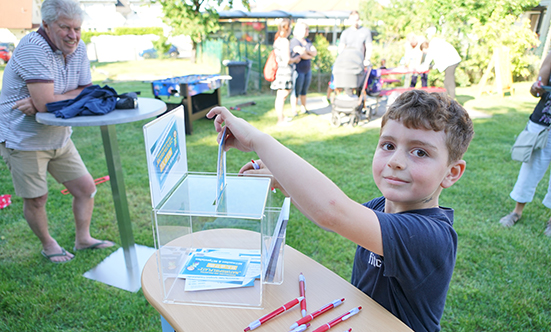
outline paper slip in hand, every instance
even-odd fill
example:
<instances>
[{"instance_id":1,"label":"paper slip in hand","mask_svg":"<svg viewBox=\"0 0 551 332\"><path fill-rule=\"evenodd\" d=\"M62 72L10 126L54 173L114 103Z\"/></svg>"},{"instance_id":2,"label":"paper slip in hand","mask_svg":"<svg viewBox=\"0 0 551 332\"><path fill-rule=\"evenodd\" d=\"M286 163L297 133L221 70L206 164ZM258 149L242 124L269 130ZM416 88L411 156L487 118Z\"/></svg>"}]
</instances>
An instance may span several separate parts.
<instances>
[{"instance_id":1,"label":"paper slip in hand","mask_svg":"<svg viewBox=\"0 0 551 332\"><path fill-rule=\"evenodd\" d=\"M217 208L223 200L224 191L226 184L226 159L225 146L226 130L226 126L223 131L221 139L219 145L218 155L217 174L216 202Z\"/></svg>"}]
</instances>

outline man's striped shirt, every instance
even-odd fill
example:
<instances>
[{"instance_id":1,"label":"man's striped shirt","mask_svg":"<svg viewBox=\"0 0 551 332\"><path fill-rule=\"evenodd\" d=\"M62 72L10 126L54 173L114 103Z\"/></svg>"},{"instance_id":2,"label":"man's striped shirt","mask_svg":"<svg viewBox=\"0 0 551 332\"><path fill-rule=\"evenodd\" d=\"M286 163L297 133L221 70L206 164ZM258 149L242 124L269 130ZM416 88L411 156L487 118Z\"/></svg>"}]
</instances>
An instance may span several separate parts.
<instances>
[{"instance_id":1,"label":"man's striped shirt","mask_svg":"<svg viewBox=\"0 0 551 332\"><path fill-rule=\"evenodd\" d=\"M91 73L85 45L81 40L75 52L64 57L61 51L52 43L43 29L39 28L38 32L32 32L22 38L4 72L2 89L0 95L0 142L5 142L7 148L31 151L57 149L65 145L72 132L70 127L44 125L37 122L34 116L27 116L20 111L12 108L16 101L30 96L27 84L32 83L54 83L54 94L63 94L74 89L91 84Z\"/></svg>"}]
</instances>

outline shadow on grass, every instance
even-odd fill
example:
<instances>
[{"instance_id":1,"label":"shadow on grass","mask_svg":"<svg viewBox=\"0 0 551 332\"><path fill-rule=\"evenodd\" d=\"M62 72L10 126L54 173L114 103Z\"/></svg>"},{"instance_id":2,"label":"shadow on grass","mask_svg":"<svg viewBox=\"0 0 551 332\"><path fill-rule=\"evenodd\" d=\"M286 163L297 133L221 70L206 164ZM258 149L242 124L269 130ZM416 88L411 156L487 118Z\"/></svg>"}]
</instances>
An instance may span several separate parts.
<instances>
[{"instance_id":1,"label":"shadow on grass","mask_svg":"<svg viewBox=\"0 0 551 332\"><path fill-rule=\"evenodd\" d=\"M474 96L468 95L457 95L456 98L459 103L463 106L465 106L465 103L476 98L472 97Z\"/></svg>"}]
</instances>

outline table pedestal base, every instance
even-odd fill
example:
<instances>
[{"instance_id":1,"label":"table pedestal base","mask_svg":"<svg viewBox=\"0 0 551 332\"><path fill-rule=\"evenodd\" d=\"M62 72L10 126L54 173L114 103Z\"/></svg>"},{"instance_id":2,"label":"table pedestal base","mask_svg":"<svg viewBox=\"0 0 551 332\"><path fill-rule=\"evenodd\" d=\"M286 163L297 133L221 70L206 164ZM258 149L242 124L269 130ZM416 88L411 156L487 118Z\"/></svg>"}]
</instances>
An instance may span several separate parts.
<instances>
[{"instance_id":1,"label":"table pedestal base","mask_svg":"<svg viewBox=\"0 0 551 332\"><path fill-rule=\"evenodd\" d=\"M127 291L136 292L141 288L141 274L144 266L147 261L156 250L150 247L134 244L135 251L137 256L138 266L128 267L125 262L125 258L123 248L120 248L111 254L95 267L83 274L84 277L104 283Z\"/></svg>"}]
</instances>

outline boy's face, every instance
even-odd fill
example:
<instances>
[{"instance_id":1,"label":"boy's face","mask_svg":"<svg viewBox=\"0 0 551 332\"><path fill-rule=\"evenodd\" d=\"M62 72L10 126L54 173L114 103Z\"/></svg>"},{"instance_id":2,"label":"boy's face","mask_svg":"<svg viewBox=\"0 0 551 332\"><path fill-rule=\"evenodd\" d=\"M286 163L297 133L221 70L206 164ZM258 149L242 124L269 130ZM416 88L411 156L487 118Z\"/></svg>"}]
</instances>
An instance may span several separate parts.
<instances>
[{"instance_id":1,"label":"boy's face","mask_svg":"<svg viewBox=\"0 0 551 332\"><path fill-rule=\"evenodd\" d=\"M379 189L386 198L386 207L385 212L394 213L411 210L438 207L438 198L442 189L450 186L460 178L465 168L465 164L463 160L448 165L448 150L445 143L446 137L444 131L438 131L406 128L400 121L389 120L382 129L377 148L373 158L372 168L375 181Z\"/></svg>"}]
</instances>

